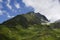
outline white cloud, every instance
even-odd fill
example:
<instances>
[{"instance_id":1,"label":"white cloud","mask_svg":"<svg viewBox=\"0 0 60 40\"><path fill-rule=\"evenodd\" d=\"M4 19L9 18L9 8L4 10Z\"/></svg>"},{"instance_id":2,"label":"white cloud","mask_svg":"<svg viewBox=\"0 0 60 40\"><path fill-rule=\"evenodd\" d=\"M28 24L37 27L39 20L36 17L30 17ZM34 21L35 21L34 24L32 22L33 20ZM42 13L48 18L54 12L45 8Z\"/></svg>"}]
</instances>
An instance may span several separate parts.
<instances>
[{"instance_id":1,"label":"white cloud","mask_svg":"<svg viewBox=\"0 0 60 40\"><path fill-rule=\"evenodd\" d=\"M15 6L17 9L21 7L20 6L19 3L15 2Z\"/></svg>"},{"instance_id":2,"label":"white cloud","mask_svg":"<svg viewBox=\"0 0 60 40\"><path fill-rule=\"evenodd\" d=\"M1 9L0 11L0 15L3 15L3 13Z\"/></svg>"},{"instance_id":3,"label":"white cloud","mask_svg":"<svg viewBox=\"0 0 60 40\"><path fill-rule=\"evenodd\" d=\"M20 8L19 4L14 5L17 7L15 8Z\"/></svg>"},{"instance_id":4,"label":"white cloud","mask_svg":"<svg viewBox=\"0 0 60 40\"><path fill-rule=\"evenodd\" d=\"M8 3L7 5L11 10L12 8Z\"/></svg>"},{"instance_id":5,"label":"white cloud","mask_svg":"<svg viewBox=\"0 0 60 40\"><path fill-rule=\"evenodd\" d=\"M35 10L35 12L39 12L44 15L52 22L53 22L60 19L60 5L59 0L23 0L23 1L26 5L27 6L32 6Z\"/></svg>"},{"instance_id":6,"label":"white cloud","mask_svg":"<svg viewBox=\"0 0 60 40\"><path fill-rule=\"evenodd\" d=\"M11 5L10 4L10 0L8 0L8 3L7 4L8 8L12 9Z\"/></svg>"},{"instance_id":7,"label":"white cloud","mask_svg":"<svg viewBox=\"0 0 60 40\"><path fill-rule=\"evenodd\" d=\"M7 12L3 10L0 10L0 15L2 15Z\"/></svg>"},{"instance_id":8,"label":"white cloud","mask_svg":"<svg viewBox=\"0 0 60 40\"><path fill-rule=\"evenodd\" d=\"M11 18L15 17L13 16L7 15L9 16L6 17Z\"/></svg>"},{"instance_id":9,"label":"white cloud","mask_svg":"<svg viewBox=\"0 0 60 40\"><path fill-rule=\"evenodd\" d=\"M9 13L3 10L0 10L0 15L3 15L5 13L6 14L8 18L13 18L15 16L10 16Z\"/></svg>"},{"instance_id":10,"label":"white cloud","mask_svg":"<svg viewBox=\"0 0 60 40\"><path fill-rule=\"evenodd\" d=\"M8 12L7 15L8 18L13 18L15 16L10 16Z\"/></svg>"},{"instance_id":11,"label":"white cloud","mask_svg":"<svg viewBox=\"0 0 60 40\"><path fill-rule=\"evenodd\" d=\"M0 0L0 2L3 2L3 0Z\"/></svg>"}]
</instances>

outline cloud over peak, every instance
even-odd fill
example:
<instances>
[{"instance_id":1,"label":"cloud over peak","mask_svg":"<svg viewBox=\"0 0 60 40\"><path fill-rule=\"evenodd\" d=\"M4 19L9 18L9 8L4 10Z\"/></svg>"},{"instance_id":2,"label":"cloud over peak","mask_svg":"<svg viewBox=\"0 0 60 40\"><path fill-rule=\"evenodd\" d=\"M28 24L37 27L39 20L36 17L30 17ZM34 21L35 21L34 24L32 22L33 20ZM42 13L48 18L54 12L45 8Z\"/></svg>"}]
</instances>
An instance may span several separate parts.
<instances>
[{"instance_id":1,"label":"cloud over peak","mask_svg":"<svg viewBox=\"0 0 60 40\"><path fill-rule=\"evenodd\" d=\"M52 22L53 22L60 19L60 10L59 12L60 9L60 5L59 0L23 0L23 2L24 2L26 6L30 6L34 8L35 10L35 12L39 12L47 17L49 21L50 20Z\"/></svg>"}]
</instances>

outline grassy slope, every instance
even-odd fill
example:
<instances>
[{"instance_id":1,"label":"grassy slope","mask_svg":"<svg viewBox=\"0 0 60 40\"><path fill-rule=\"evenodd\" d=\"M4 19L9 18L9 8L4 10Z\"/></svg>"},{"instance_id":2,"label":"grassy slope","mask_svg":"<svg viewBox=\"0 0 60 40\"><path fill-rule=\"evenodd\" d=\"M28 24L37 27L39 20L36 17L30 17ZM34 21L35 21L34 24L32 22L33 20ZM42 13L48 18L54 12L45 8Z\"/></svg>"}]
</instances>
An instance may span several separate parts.
<instances>
[{"instance_id":1,"label":"grassy slope","mask_svg":"<svg viewBox=\"0 0 60 40\"><path fill-rule=\"evenodd\" d=\"M15 28L11 28L7 27L4 25L0 25L0 40L60 40L60 29L52 29L48 26L47 25L43 25L37 24L39 25L34 24L36 25L29 25L31 26L27 28L23 28L23 27L19 25L15 26Z\"/></svg>"},{"instance_id":2,"label":"grassy slope","mask_svg":"<svg viewBox=\"0 0 60 40\"><path fill-rule=\"evenodd\" d=\"M5 22L2 25L0 25L0 40L60 40L60 28L53 28L53 26L55 26L56 24L55 25L54 24L52 24L48 26L47 25L42 25L40 23L41 20L40 20L40 18L44 19L44 17L42 18L42 16L40 16L40 17L38 16L39 18L36 17L34 13L28 13L28 14L18 15L18 16L16 16L16 17ZM46 19L46 18L45 19Z\"/></svg>"}]
</instances>

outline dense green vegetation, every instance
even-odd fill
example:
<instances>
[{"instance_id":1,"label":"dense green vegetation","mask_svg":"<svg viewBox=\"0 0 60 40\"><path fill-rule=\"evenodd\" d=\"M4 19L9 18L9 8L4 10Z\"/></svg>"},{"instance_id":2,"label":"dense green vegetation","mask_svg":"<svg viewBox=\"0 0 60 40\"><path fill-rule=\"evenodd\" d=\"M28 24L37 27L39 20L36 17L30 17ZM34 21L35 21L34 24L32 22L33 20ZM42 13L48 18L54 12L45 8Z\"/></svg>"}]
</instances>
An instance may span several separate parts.
<instances>
[{"instance_id":1,"label":"dense green vegetation","mask_svg":"<svg viewBox=\"0 0 60 40\"><path fill-rule=\"evenodd\" d=\"M44 21L49 21L42 15L41 14L34 14L34 12L31 13L31 12L27 14L19 15L15 17L2 23L2 24L0 24L0 40L60 40L60 28L59 28L59 24L58 23L54 23L49 25L41 25L41 23L43 23L44 22L45 23ZM41 19L43 19L41 20ZM42 20L44 20L42 21Z\"/></svg>"},{"instance_id":2,"label":"dense green vegetation","mask_svg":"<svg viewBox=\"0 0 60 40\"><path fill-rule=\"evenodd\" d=\"M50 26L44 25L37 24L39 25L34 24L36 25L30 25L28 28L24 28L20 25L16 25L14 29L14 27L9 27L11 28L4 26L6 25L0 25L0 40L60 40L60 29L53 28L55 29L50 28Z\"/></svg>"}]
</instances>

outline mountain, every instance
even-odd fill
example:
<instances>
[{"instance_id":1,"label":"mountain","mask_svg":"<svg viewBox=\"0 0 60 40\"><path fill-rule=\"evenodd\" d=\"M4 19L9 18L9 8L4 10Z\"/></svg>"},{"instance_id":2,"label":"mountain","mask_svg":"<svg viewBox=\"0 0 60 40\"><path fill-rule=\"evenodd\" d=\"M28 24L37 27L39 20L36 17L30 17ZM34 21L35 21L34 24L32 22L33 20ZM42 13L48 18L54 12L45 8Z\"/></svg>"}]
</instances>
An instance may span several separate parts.
<instances>
[{"instance_id":1,"label":"mountain","mask_svg":"<svg viewBox=\"0 0 60 40\"><path fill-rule=\"evenodd\" d=\"M53 28L60 28L60 20L58 20L53 23L53 25L54 23Z\"/></svg>"},{"instance_id":2,"label":"mountain","mask_svg":"<svg viewBox=\"0 0 60 40\"><path fill-rule=\"evenodd\" d=\"M43 15L39 13L29 12L26 14L18 15L15 17L2 23L3 24L10 27L16 26L18 24L24 27L28 27L28 25L38 24L48 22L48 19Z\"/></svg>"},{"instance_id":3,"label":"mountain","mask_svg":"<svg viewBox=\"0 0 60 40\"><path fill-rule=\"evenodd\" d=\"M53 23L49 25L45 25L47 24L43 25L40 23L45 23L49 22L47 18L43 15L39 13L29 12L28 13L15 16L15 17L6 21L1 24L0 25L0 40L60 40L60 28L55 28L54 28L56 24L54 23ZM58 27L58 25L56 26Z\"/></svg>"}]
</instances>

